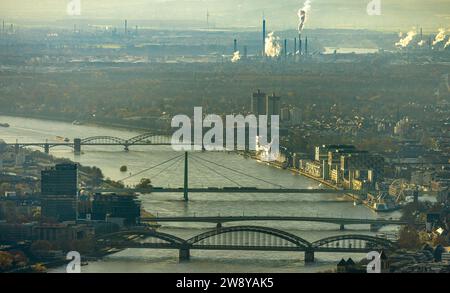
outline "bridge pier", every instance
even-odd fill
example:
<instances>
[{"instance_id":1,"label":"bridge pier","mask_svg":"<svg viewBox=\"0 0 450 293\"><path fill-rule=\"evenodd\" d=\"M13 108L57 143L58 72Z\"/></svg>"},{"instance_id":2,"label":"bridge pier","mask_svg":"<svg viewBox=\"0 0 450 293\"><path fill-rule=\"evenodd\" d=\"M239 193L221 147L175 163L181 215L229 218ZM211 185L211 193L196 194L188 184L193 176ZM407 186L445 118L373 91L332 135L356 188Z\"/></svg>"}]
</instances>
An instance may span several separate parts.
<instances>
[{"instance_id":1,"label":"bridge pier","mask_svg":"<svg viewBox=\"0 0 450 293\"><path fill-rule=\"evenodd\" d=\"M307 249L305 252L305 256L304 260L305 264L312 263L314 263L315 259L314 254L314 250L312 249Z\"/></svg>"},{"instance_id":2,"label":"bridge pier","mask_svg":"<svg viewBox=\"0 0 450 293\"><path fill-rule=\"evenodd\" d=\"M44 145L44 150L46 154L49 154L49 145L50 144L46 143Z\"/></svg>"},{"instance_id":3,"label":"bridge pier","mask_svg":"<svg viewBox=\"0 0 450 293\"><path fill-rule=\"evenodd\" d=\"M81 139L79 138L75 138L74 141L74 151L75 155L80 155L81 153Z\"/></svg>"},{"instance_id":4,"label":"bridge pier","mask_svg":"<svg viewBox=\"0 0 450 293\"><path fill-rule=\"evenodd\" d=\"M129 146L127 145L124 146L124 151L127 152L129 151Z\"/></svg>"},{"instance_id":5,"label":"bridge pier","mask_svg":"<svg viewBox=\"0 0 450 293\"><path fill-rule=\"evenodd\" d=\"M340 224L340 231L344 231L345 229L345 225L344 224Z\"/></svg>"},{"instance_id":6,"label":"bridge pier","mask_svg":"<svg viewBox=\"0 0 450 293\"><path fill-rule=\"evenodd\" d=\"M222 228L222 223L219 222L218 224L217 222L216 229L218 229L218 230Z\"/></svg>"},{"instance_id":7,"label":"bridge pier","mask_svg":"<svg viewBox=\"0 0 450 293\"><path fill-rule=\"evenodd\" d=\"M183 246L179 249L179 260L180 262L189 261L190 259L190 251L189 247Z\"/></svg>"},{"instance_id":8,"label":"bridge pier","mask_svg":"<svg viewBox=\"0 0 450 293\"><path fill-rule=\"evenodd\" d=\"M377 224L370 224L370 231L372 232L376 232L380 230L378 229L381 229L383 225Z\"/></svg>"},{"instance_id":9,"label":"bridge pier","mask_svg":"<svg viewBox=\"0 0 450 293\"><path fill-rule=\"evenodd\" d=\"M20 148L20 146L17 142L14 146L14 150L16 155L19 154Z\"/></svg>"}]
</instances>

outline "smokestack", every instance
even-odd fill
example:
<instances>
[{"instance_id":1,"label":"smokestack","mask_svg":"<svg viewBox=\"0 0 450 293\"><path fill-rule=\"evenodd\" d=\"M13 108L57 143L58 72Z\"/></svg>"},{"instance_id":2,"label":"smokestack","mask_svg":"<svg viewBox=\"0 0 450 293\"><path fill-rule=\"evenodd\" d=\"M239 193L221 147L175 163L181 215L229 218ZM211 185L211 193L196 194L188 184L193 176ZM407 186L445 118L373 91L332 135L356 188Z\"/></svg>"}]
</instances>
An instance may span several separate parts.
<instances>
[{"instance_id":1,"label":"smokestack","mask_svg":"<svg viewBox=\"0 0 450 293\"><path fill-rule=\"evenodd\" d=\"M237 39L234 39L234 51L232 52L237 52L238 51L237 48Z\"/></svg>"},{"instance_id":2,"label":"smokestack","mask_svg":"<svg viewBox=\"0 0 450 293\"><path fill-rule=\"evenodd\" d=\"M284 42L284 55L286 59L287 57L287 39L285 39Z\"/></svg>"},{"instance_id":3,"label":"smokestack","mask_svg":"<svg viewBox=\"0 0 450 293\"><path fill-rule=\"evenodd\" d=\"M5 33L5 22L3 19L2 24L2 33Z\"/></svg>"},{"instance_id":4,"label":"smokestack","mask_svg":"<svg viewBox=\"0 0 450 293\"><path fill-rule=\"evenodd\" d=\"M129 34L128 33L128 29L127 27L128 25L127 20L125 20L124 25L125 35Z\"/></svg>"},{"instance_id":5,"label":"smokestack","mask_svg":"<svg viewBox=\"0 0 450 293\"><path fill-rule=\"evenodd\" d=\"M299 41L299 54L301 57L302 53L302 40L300 36Z\"/></svg>"},{"instance_id":6,"label":"smokestack","mask_svg":"<svg viewBox=\"0 0 450 293\"><path fill-rule=\"evenodd\" d=\"M420 40L423 40L423 30L424 29L420 28Z\"/></svg>"},{"instance_id":7,"label":"smokestack","mask_svg":"<svg viewBox=\"0 0 450 293\"><path fill-rule=\"evenodd\" d=\"M266 40L265 42L266 36L266 21L267 20L263 19L263 29L262 27L263 31L262 33L263 35L263 43L262 52L262 56L265 56L265 44Z\"/></svg>"},{"instance_id":8,"label":"smokestack","mask_svg":"<svg viewBox=\"0 0 450 293\"><path fill-rule=\"evenodd\" d=\"M135 29L135 33L137 36L138 32L138 27L136 24Z\"/></svg>"},{"instance_id":9,"label":"smokestack","mask_svg":"<svg viewBox=\"0 0 450 293\"><path fill-rule=\"evenodd\" d=\"M293 55L295 56L297 53L297 38L294 38L294 51Z\"/></svg>"},{"instance_id":10,"label":"smokestack","mask_svg":"<svg viewBox=\"0 0 450 293\"><path fill-rule=\"evenodd\" d=\"M306 36L305 41L305 56L309 55L308 54L308 39Z\"/></svg>"}]
</instances>

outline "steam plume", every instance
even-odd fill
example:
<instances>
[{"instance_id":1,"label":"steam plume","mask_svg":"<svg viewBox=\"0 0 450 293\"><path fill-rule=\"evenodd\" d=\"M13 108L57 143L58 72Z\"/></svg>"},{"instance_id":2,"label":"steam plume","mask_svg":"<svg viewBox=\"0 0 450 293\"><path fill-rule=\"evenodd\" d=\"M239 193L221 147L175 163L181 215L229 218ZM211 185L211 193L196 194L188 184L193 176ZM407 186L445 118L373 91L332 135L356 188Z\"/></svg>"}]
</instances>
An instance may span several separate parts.
<instances>
[{"instance_id":1,"label":"steam plume","mask_svg":"<svg viewBox=\"0 0 450 293\"><path fill-rule=\"evenodd\" d=\"M302 32L307 19L307 14L311 9L311 0L306 0L304 3L303 7L299 9L297 14L299 18L299 21L298 30L300 34Z\"/></svg>"},{"instance_id":2,"label":"steam plume","mask_svg":"<svg viewBox=\"0 0 450 293\"><path fill-rule=\"evenodd\" d=\"M423 47L421 46L425 45L426 42L423 40L422 40L418 42L418 46L419 46Z\"/></svg>"},{"instance_id":3,"label":"steam plume","mask_svg":"<svg viewBox=\"0 0 450 293\"><path fill-rule=\"evenodd\" d=\"M399 47L403 47L403 48L407 47L417 34L415 31L409 31L406 36L402 38L396 43L395 42L395 46Z\"/></svg>"},{"instance_id":4,"label":"steam plume","mask_svg":"<svg viewBox=\"0 0 450 293\"><path fill-rule=\"evenodd\" d=\"M442 28L440 28L438 33L435 38L435 39L432 44L433 46L445 40L446 36L445 31L446 33L446 30Z\"/></svg>"},{"instance_id":5,"label":"steam plume","mask_svg":"<svg viewBox=\"0 0 450 293\"><path fill-rule=\"evenodd\" d=\"M445 45L444 48L446 48L450 46L450 38Z\"/></svg>"},{"instance_id":6,"label":"steam plume","mask_svg":"<svg viewBox=\"0 0 450 293\"><path fill-rule=\"evenodd\" d=\"M274 37L274 32L270 32L266 38L265 47L265 52L266 56L271 57L278 57L280 54L281 50L281 46L279 43L279 38L275 36Z\"/></svg>"},{"instance_id":7,"label":"steam plume","mask_svg":"<svg viewBox=\"0 0 450 293\"><path fill-rule=\"evenodd\" d=\"M232 56L231 62L234 63L238 62L241 58L240 53L241 52L237 51L233 53L233 58Z\"/></svg>"}]
</instances>

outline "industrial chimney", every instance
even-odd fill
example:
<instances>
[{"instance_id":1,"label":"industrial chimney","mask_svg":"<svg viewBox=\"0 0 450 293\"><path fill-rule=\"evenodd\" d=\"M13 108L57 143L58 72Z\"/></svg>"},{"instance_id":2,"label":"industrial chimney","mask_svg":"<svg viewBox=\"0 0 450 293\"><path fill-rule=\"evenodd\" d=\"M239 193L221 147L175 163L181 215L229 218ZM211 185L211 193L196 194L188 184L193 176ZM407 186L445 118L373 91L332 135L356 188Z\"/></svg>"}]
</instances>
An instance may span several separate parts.
<instances>
[{"instance_id":1,"label":"industrial chimney","mask_svg":"<svg viewBox=\"0 0 450 293\"><path fill-rule=\"evenodd\" d=\"M309 55L308 54L308 39L306 36L305 41L305 56Z\"/></svg>"},{"instance_id":2,"label":"industrial chimney","mask_svg":"<svg viewBox=\"0 0 450 293\"><path fill-rule=\"evenodd\" d=\"M263 43L262 52L262 56L265 56L265 50L266 34L266 21L267 20L263 19L263 29L262 27L263 33L262 31L263 37Z\"/></svg>"},{"instance_id":3,"label":"industrial chimney","mask_svg":"<svg viewBox=\"0 0 450 293\"><path fill-rule=\"evenodd\" d=\"M294 51L293 55L294 57L297 53L297 38L294 38Z\"/></svg>"}]
</instances>

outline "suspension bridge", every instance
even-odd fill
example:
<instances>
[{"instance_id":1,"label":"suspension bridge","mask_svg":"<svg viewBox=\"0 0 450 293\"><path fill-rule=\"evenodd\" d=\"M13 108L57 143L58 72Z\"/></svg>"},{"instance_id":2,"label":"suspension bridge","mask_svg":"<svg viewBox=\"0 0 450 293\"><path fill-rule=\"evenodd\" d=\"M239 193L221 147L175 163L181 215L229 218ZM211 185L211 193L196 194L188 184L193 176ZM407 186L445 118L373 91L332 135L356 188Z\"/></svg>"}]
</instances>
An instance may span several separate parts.
<instances>
[{"instance_id":1,"label":"suspension bridge","mask_svg":"<svg viewBox=\"0 0 450 293\"><path fill-rule=\"evenodd\" d=\"M125 192L146 194L155 193L182 193L185 201L189 201L189 193L202 193L206 194L217 193L222 193L231 194L235 193L246 194L313 194L345 194L349 192L348 190L338 189L289 188L283 186L278 183L274 182L254 176L246 172L228 167L222 164L204 158L194 153L190 155L186 151L184 154L178 155L162 162L121 179L119 182L124 182L155 169L164 166L155 176L156 177L163 173L184 159L184 168L183 187L158 187L154 186L129 188L123 188L109 187L85 189L95 193L100 193L104 192L115 193ZM205 170L211 171L224 180L229 182L234 186L217 187L195 188L189 187L189 159L191 159ZM235 179L225 174L226 170L241 178L248 178L260 183L270 186L266 188L262 187L253 187L243 186Z\"/></svg>"},{"instance_id":2,"label":"suspension bridge","mask_svg":"<svg viewBox=\"0 0 450 293\"><path fill-rule=\"evenodd\" d=\"M316 252L339 253L366 253L372 251L393 250L397 249L397 244L387 239L365 235L343 235L328 237L317 241L311 242L291 233L277 229L257 226L234 226L236 227L218 228L202 233L186 240L177 236L148 229L130 230L99 236L95 239L97 252L104 254L111 254L127 248L142 249L174 249L179 250L179 261L186 261L190 259L190 250L234 250L247 251L304 252L304 263L314 263Z\"/></svg>"}]
</instances>

